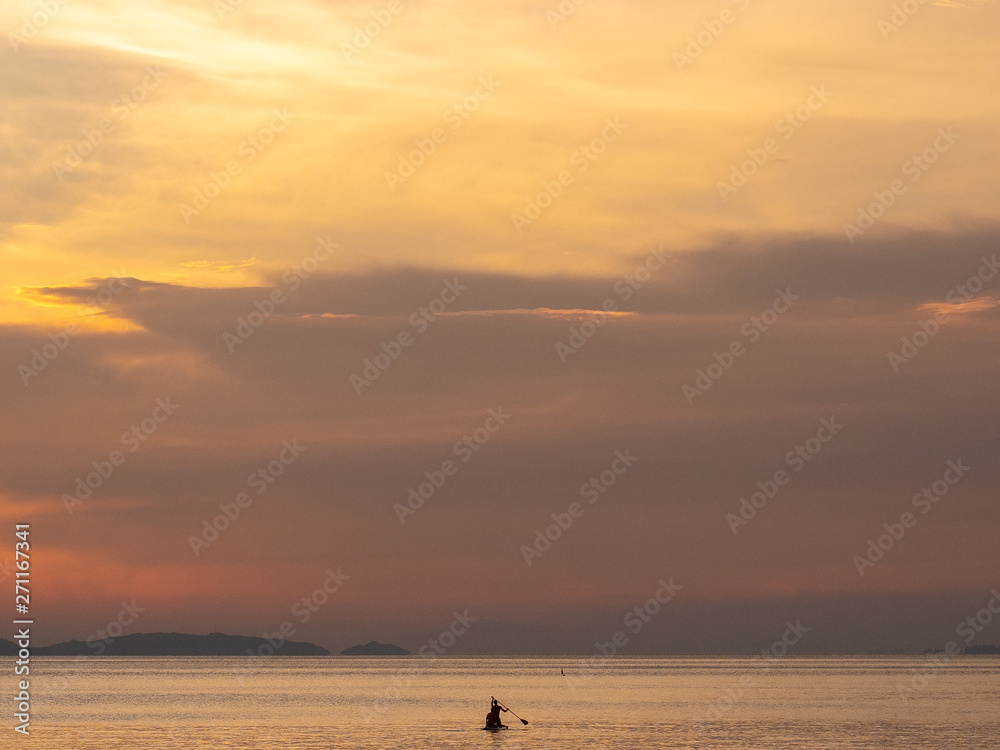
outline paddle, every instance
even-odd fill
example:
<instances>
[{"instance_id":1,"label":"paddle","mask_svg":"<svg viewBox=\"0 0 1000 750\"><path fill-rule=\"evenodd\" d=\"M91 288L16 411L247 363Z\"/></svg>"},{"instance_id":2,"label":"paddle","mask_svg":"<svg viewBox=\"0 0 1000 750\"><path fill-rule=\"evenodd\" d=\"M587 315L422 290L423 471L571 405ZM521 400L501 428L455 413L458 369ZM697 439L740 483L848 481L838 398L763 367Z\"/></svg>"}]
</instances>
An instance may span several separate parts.
<instances>
[{"instance_id":1,"label":"paddle","mask_svg":"<svg viewBox=\"0 0 1000 750\"><path fill-rule=\"evenodd\" d=\"M521 721L523 725L528 725L529 723L528 721L518 716L518 715L498 701L497 700L498 705L505 709ZM493 696L490 697L496 700Z\"/></svg>"}]
</instances>

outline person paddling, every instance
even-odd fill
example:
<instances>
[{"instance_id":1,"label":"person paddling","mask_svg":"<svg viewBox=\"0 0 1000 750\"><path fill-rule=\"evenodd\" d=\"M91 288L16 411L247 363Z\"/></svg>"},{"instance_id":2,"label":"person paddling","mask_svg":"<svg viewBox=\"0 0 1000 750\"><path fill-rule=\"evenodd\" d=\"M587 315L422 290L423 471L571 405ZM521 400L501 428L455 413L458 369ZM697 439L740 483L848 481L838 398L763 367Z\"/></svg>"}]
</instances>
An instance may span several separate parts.
<instances>
[{"instance_id":1,"label":"person paddling","mask_svg":"<svg viewBox=\"0 0 1000 750\"><path fill-rule=\"evenodd\" d=\"M507 713L508 709L500 705L496 699L492 697L492 703L490 711L487 715L486 720L486 729L497 728L502 728L506 726L501 723L500 715L501 710Z\"/></svg>"}]
</instances>

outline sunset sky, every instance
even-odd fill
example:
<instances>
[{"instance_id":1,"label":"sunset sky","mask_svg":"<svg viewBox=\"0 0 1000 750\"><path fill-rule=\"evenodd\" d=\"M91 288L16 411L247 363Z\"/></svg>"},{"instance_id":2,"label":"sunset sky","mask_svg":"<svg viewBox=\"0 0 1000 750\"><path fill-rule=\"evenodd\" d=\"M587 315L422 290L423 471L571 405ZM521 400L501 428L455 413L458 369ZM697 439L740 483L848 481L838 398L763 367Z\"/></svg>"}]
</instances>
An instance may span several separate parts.
<instances>
[{"instance_id":1,"label":"sunset sky","mask_svg":"<svg viewBox=\"0 0 1000 750\"><path fill-rule=\"evenodd\" d=\"M338 650L374 638L415 649L466 610L478 620L453 653L589 653L671 577L683 589L628 645L629 653L749 653L768 645L796 618L811 627L800 653L941 646L999 585L1000 187L1000 4L992 0L931 0L905 12L888 0L622 0L397 0L134 0L12 0L0 9L0 269L1 517L12 530L0 561L13 556L13 523L32 523L35 614L40 643L88 636L118 616L123 600L144 608L131 630L264 634L292 619L297 637ZM303 624L291 608L322 585L330 568L349 580ZM908 511L914 520L871 567L857 558ZM207 546L191 542L244 491L251 501ZM583 510L544 553L524 552L576 501ZM788 483L739 524L741 502L784 470ZM634 457L603 493L582 488L615 463L616 452ZM411 488L444 477L418 510L403 513Z\"/></svg>"}]
</instances>

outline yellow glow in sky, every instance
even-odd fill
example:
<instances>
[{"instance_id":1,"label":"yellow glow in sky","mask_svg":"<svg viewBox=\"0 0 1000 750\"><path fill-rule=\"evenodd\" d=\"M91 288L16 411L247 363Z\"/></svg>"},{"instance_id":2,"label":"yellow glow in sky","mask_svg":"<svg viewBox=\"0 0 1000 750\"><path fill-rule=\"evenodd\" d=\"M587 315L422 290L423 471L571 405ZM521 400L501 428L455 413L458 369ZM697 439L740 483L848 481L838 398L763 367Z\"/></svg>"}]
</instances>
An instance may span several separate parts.
<instances>
[{"instance_id":1,"label":"yellow glow in sky","mask_svg":"<svg viewBox=\"0 0 1000 750\"><path fill-rule=\"evenodd\" d=\"M0 251L7 282L0 308L10 321L51 319L51 308L39 307L17 288L71 284L125 270L133 277L203 286L255 284L301 260L317 235L334 235L342 250L330 272L406 264L534 273L615 273L652 243L694 249L720 235L755 236L777 233L835 235L931 145L939 128L952 128L959 138L894 205L876 231L908 226L936 228L997 218L997 67L983 64L996 50L1000 11L996 2L940 2L894 19L892 2L638 2L623 4L536 2L284 2L54 2L55 14L28 0L11 3L5 11L4 143L17 154L1 165L4 212L0 223Z\"/></svg>"}]
</instances>

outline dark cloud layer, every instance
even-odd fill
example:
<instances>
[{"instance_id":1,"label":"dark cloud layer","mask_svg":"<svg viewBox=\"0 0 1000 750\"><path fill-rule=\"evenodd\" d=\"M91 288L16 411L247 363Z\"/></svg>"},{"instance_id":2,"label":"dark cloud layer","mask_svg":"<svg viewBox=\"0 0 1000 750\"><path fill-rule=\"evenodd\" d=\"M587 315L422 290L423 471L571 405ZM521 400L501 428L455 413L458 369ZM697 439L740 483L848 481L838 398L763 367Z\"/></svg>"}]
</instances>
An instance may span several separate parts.
<instances>
[{"instance_id":1,"label":"dark cloud layer","mask_svg":"<svg viewBox=\"0 0 1000 750\"><path fill-rule=\"evenodd\" d=\"M893 239L859 241L852 246L841 239L824 237L764 238L750 241L725 238L713 247L695 252L673 253L668 250L634 256L635 268L623 264L623 278L584 277L568 275L533 277L460 271L452 269L398 268L358 274L296 276L293 269L270 280L277 289L289 292L280 313L376 316L408 316L438 296L445 280L456 280L466 290L447 308L449 312L486 311L550 308L557 310L598 309L610 297L625 311L687 315L750 313L771 302L775 289L790 288L810 303L848 300L887 310L943 299L951 289L977 271L983 259L997 255L996 229L986 227L953 234L903 233ZM198 329L218 317L227 319L253 311L253 302L266 298L271 288L195 289L130 279L128 291L115 298L120 314L153 329L172 323L175 329ZM91 286L36 289L36 294L79 303L95 294ZM640 282L625 280L648 262L654 270ZM852 309L855 315L870 308Z\"/></svg>"},{"instance_id":2,"label":"dark cloud layer","mask_svg":"<svg viewBox=\"0 0 1000 750\"><path fill-rule=\"evenodd\" d=\"M776 238L748 248L729 241L701 251L673 255L628 302L616 288L619 278L522 277L404 268L351 276L313 275L294 291L279 275L271 281L288 299L231 354L223 339L271 288L199 289L129 279L103 314L137 324L133 331L81 333L26 388L17 372L53 332L5 325L0 331L0 362L4 370L3 492L13 507L34 514L47 546L66 568L100 559L101 570L121 572L91 593L79 592L80 608L47 611L53 637L78 636L131 592L150 601L148 620L159 628L256 632L276 625L330 564L354 576L340 599L303 633L330 646L384 633L411 646L450 619L451 608L468 608L485 621L463 651L578 651L603 638L621 612L651 596L660 577L676 576L684 595L634 643L638 652L739 652L763 645L787 618L808 617L816 631L802 649L815 652L934 646L944 627L996 584L998 402L994 383L1000 364L996 307L957 314L897 374L887 356L935 313L920 306L940 302L995 252L997 232L985 230L850 245L820 238ZM59 499L154 409L156 400L168 397L180 405L94 495L68 515ZM852 561L958 458L974 468L862 577ZM294 438L307 449L212 545L195 557L188 541ZM581 496L580 486L612 465L615 452L628 449L640 459L529 567L522 549ZM734 536L726 514L739 513L739 501L783 468L793 479ZM557 349L608 297L635 314L608 319L564 364ZM393 508L450 459L457 473L402 525ZM403 330L414 340L359 396L351 381ZM500 407L513 416L464 464L453 447ZM787 456L832 418L844 429L798 472ZM745 352L690 405L684 392L736 340ZM744 329L787 287L801 298L756 338ZM424 330L409 321L455 279L467 288ZM49 302L83 303L107 282L93 279L83 285L32 291ZM1000 277L981 293L997 296Z\"/></svg>"}]
</instances>

